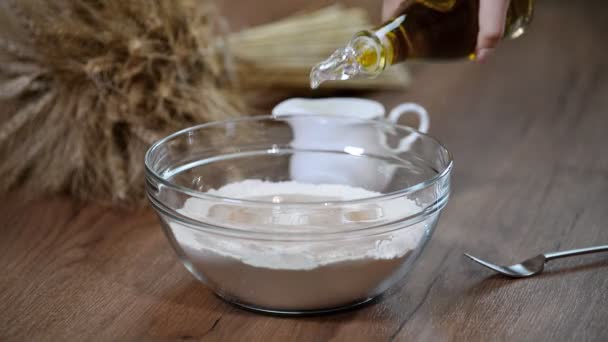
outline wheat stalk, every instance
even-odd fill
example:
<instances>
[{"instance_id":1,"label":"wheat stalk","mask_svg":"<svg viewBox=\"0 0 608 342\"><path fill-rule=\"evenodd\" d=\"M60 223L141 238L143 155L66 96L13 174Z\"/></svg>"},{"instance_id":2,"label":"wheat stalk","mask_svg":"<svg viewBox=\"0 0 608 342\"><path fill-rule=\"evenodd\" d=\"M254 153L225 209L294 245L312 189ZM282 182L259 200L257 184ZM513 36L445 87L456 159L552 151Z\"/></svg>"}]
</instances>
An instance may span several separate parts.
<instances>
[{"instance_id":1,"label":"wheat stalk","mask_svg":"<svg viewBox=\"0 0 608 342\"><path fill-rule=\"evenodd\" d=\"M244 111L239 93L228 76L235 73L235 67L228 64L227 52L213 43L221 33L218 29L220 16L208 2L201 0L53 0L5 0L0 3L0 156L0 190L20 189L30 195L45 192L68 192L80 198L126 203L140 203L144 199L143 154L151 142L176 130L202 122L224 119Z\"/></svg>"}]
</instances>

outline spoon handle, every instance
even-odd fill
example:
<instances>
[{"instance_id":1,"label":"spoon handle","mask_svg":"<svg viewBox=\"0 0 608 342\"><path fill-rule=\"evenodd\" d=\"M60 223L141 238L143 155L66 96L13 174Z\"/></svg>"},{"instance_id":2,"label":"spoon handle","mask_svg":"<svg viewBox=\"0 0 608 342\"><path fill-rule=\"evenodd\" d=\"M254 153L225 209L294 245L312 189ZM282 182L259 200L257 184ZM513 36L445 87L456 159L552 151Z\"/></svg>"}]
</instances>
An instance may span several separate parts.
<instances>
[{"instance_id":1,"label":"spoon handle","mask_svg":"<svg viewBox=\"0 0 608 342\"><path fill-rule=\"evenodd\" d=\"M548 253L544 254L546 261L549 261L555 259L573 256L579 255L596 253L601 252L608 252L608 245L601 245L603 246L598 246L571 250Z\"/></svg>"}]
</instances>

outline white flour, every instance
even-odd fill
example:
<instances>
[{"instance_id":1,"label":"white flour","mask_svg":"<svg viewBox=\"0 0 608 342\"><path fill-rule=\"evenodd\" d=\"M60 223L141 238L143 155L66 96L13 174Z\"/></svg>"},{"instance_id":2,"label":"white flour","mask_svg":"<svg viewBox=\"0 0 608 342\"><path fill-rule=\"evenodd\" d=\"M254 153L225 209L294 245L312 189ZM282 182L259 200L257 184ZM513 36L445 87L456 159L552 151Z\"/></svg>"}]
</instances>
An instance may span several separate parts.
<instances>
[{"instance_id":1,"label":"white flour","mask_svg":"<svg viewBox=\"0 0 608 342\"><path fill-rule=\"evenodd\" d=\"M223 204L213 201L192 198L187 200L182 209L177 210L182 214L200 221L255 232L288 232L317 233L352 230L382 223L395 222L419 212L421 208L411 200L404 197L385 202L346 205L330 210L326 209L306 212L300 209L287 206L280 206L280 202L327 202L367 198L382 195L364 189L341 185L318 185L289 182L274 183L257 180L248 180L230 184L207 194L233 198L271 201L278 204L273 209L266 206L253 208ZM402 257L416 248L424 237L429 223L424 221L406 228L397 226L391 232L348 239L341 239L309 241L274 241L271 235L263 240L238 238L196 230L176 223L170 225L177 241L190 257L196 259L208 253L237 260L250 266L279 270L311 270L321 266L353 260L389 260Z\"/></svg>"}]
</instances>

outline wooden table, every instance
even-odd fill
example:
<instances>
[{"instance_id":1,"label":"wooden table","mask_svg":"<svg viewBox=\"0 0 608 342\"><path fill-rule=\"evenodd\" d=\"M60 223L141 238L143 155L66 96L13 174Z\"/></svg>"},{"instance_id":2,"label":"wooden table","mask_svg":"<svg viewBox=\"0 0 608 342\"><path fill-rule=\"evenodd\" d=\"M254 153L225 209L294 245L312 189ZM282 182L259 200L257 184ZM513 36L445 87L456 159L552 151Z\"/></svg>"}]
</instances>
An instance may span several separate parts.
<instances>
[{"instance_id":1,"label":"wooden table","mask_svg":"<svg viewBox=\"0 0 608 342\"><path fill-rule=\"evenodd\" d=\"M186 339L259 341L390 340L451 340L608 341L608 255L596 255L554 262L545 274L531 279L515 281L497 277L464 259L463 251L506 263L540 252L608 243L608 4L604 1L539 1L536 21L532 30L521 40L505 43L491 61L481 66L469 63L415 67L415 86L407 93L374 95L390 106L402 101L420 101L432 114L432 134L441 139L455 155L454 192L450 203L429 246L403 285L389 293L379 302L355 311L326 316L293 319L270 317L243 311L221 301L191 276L177 260L151 211L132 212L78 204L64 198L48 198L26 204L7 194L1 200L0 219L0 340L62 341L111 340ZM291 10L285 4L271 16L278 16ZM234 15L245 18L250 5Z\"/></svg>"}]
</instances>

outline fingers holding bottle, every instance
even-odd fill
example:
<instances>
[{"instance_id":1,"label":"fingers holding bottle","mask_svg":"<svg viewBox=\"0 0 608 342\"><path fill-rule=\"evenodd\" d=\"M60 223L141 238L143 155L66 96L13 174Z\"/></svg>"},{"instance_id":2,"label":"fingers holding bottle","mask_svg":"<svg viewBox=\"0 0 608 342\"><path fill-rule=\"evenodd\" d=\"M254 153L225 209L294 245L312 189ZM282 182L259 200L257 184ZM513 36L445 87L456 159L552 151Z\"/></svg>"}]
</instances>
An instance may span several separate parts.
<instances>
[{"instance_id":1,"label":"fingers holding bottle","mask_svg":"<svg viewBox=\"0 0 608 342\"><path fill-rule=\"evenodd\" d=\"M479 25L479 29L475 51L476 61L483 61L487 59L502 39L504 35L507 14L511 0L477 0L479 3L479 12L478 17ZM408 0L383 0L382 13L384 21L389 19L395 15L399 9ZM474 0L459 0L462 1L476 1Z\"/></svg>"},{"instance_id":2,"label":"fingers holding bottle","mask_svg":"<svg viewBox=\"0 0 608 342\"><path fill-rule=\"evenodd\" d=\"M479 30L476 49L476 61L485 61L503 38L507 14L509 6L510 0L479 0Z\"/></svg>"}]
</instances>

